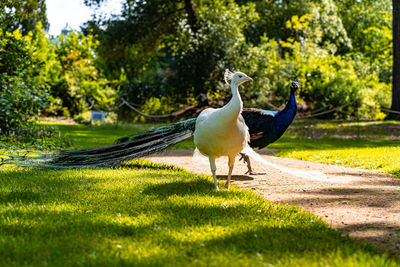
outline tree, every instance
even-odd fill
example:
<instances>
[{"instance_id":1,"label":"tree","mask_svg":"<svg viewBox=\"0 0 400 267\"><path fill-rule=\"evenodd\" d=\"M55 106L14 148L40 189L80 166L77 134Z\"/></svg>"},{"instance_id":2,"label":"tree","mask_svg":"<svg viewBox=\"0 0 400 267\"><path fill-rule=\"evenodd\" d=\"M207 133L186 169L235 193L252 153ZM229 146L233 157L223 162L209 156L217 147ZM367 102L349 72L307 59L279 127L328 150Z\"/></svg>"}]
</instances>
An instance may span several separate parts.
<instances>
[{"instance_id":1,"label":"tree","mask_svg":"<svg viewBox=\"0 0 400 267\"><path fill-rule=\"evenodd\" d=\"M46 14L46 4L45 0L24 0L16 1L6 0L0 2L0 27L2 30L11 32L19 29L23 35L35 29L38 22L42 23L44 29L48 29L49 25Z\"/></svg>"},{"instance_id":2,"label":"tree","mask_svg":"<svg viewBox=\"0 0 400 267\"><path fill-rule=\"evenodd\" d=\"M59 82L50 89L53 96L62 100L63 106L68 108L70 115L77 115L87 110L91 103L95 103L97 108L104 109L113 104L114 100L113 96L114 92L110 82L105 78L103 73L97 68L96 61L96 56L95 52L99 42L95 40L94 36L90 34L86 36L80 33L77 33L71 30L68 34L59 36L56 52L59 63L62 68L59 75Z\"/></svg>"},{"instance_id":3,"label":"tree","mask_svg":"<svg viewBox=\"0 0 400 267\"><path fill-rule=\"evenodd\" d=\"M391 110L395 111L400 112L400 0L392 0L393 6L393 59L392 94L392 101ZM400 114L390 113L387 117L387 119L393 119L400 120Z\"/></svg>"},{"instance_id":4,"label":"tree","mask_svg":"<svg viewBox=\"0 0 400 267\"><path fill-rule=\"evenodd\" d=\"M88 28L92 29L102 44L97 50L102 59L107 73L114 79L119 79L122 71L127 80L132 83L138 75L143 73L158 55L160 44L171 36L176 35L181 23L186 20L188 25L194 32L198 30L198 20L194 4L192 0L168 1L159 0L147 1L127 0L123 2L123 7L121 15L106 21L101 19L89 21L83 31L88 34ZM100 5L106 0L85 0L85 3L90 6L95 6Z\"/></svg>"},{"instance_id":5,"label":"tree","mask_svg":"<svg viewBox=\"0 0 400 267\"><path fill-rule=\"evenodd\" d=\"M100 43L97 50L98 59L108 77L118 81L118 93L134 104L146 104L146 99L157 98L162 105L183 104L194 101L199 94L207 94L213 99L223 100L229 92L224 89L222 74L225 68L241 70L258 78L246 87L243 97L247 104L270 108L268 102L279 106L287 96L288 83L296 77L304 83L300 95L304 109L310 110L331 108L347 104L345 113L332 113L335 117L353 115L361 110L365 117L374 118L380 107L389 105L391 74L391 13L389 0L371 0L359 1L355 0L269 1L239 0L200 0L155 1L125 0L121 15L107 20L95 18L87 24L98 36ZM85 0L88 5L98 5L107 0Z\"/></svg>"},{"instance_id":6,"label":"tree","mask_svg":"<svg viewBox=\"0 0 400 267\"><path fill-rule=\"evenodd\" d=\"M20 129L29 124L29 120L34 116L39 116L41 108L46 107L48 97L46 89L36 84L35 79L41 69L40 63L34 58L30 52L27 40L21 34L18 29L12 33L8 32L3 33L0 29L0 109L2 113L0 117L0 125L1 133L10 132Z\"/></svg>"}]
</instances>

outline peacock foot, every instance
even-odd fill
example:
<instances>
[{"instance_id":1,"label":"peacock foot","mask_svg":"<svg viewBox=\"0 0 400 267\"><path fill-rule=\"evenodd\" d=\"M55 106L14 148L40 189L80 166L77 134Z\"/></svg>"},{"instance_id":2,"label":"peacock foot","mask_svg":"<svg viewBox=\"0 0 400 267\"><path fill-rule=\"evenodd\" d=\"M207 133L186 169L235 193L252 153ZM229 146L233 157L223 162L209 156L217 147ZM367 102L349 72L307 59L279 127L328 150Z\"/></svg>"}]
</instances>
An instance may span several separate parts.
<instances>
[{"instance_id":1,"label":"peacock foot","mask_svg":"<svg viewBox=\"0 0 400 267\"><path fill-rule=\"evenodd\" d=\"M226 183L224 186L224 188L229 190L230 188L230 184Z\"/></svg>"},{"instance_id":2,"label":"peacock foot","mask_svg":"<svg viewBox=\"0 0 400 267\"><path fill-rule=\"evenodd\" d=\"M216 186L214 187L216 191L219 191L219 188L220 187Z\"/></svg>"}]
</instances>

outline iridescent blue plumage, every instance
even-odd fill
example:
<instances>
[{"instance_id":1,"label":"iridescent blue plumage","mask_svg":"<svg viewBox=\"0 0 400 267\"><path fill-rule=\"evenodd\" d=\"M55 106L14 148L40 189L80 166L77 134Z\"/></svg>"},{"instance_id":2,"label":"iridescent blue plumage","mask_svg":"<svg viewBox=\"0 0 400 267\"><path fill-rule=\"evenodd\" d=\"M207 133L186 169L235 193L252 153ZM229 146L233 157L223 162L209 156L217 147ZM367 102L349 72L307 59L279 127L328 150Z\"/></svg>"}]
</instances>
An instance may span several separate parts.
<instances>
[{"instance_id":1,"label":"iridescent blue plumage","mask_svg":"<svg viewBox=\"0 0 400 267\"><path fill-rule=\"evenodd\" d=\"M296 114L297 110L297 105L295 96L295 92L298 87L297 81L293 81L290 92L290 97L288 102L284 109L278 112L267 111L260 109L243 109L242 115L246 123L249 128L250 135L251 137L250 146L254 148L263 148L279 139L291 124Z\"/></svg>"}]
</instances>

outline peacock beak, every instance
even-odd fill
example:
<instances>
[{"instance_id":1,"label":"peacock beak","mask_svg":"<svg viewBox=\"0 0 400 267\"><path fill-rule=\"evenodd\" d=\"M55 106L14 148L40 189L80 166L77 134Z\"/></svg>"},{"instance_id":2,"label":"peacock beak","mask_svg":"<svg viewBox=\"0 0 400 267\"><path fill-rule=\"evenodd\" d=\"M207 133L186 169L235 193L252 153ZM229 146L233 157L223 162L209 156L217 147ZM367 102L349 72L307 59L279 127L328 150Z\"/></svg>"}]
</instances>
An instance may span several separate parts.
<instances>
[{"instance_id":1,"label":"peacock beak","mask_svg":"<svg viewBox=\"0 0 400 267\"><path fill-rule=\"evenodd\" d=\"M244 81L253 81L253 79L251 77L247 76Z\"/></svg>"}]
</instances>

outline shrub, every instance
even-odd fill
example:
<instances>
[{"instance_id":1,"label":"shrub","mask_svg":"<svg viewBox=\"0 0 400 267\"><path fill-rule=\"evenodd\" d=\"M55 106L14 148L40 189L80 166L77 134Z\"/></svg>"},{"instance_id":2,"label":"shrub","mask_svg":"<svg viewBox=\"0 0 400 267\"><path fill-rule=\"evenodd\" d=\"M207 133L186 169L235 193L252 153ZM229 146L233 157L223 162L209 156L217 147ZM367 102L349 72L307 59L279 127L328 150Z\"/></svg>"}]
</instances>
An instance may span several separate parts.
<instances>
[{"instance_id":1,"label":"shrub","mask_svg":"<svg viewBox=\"0 0 400 267\"><path fill-rule=\"evenodd\" d=\"M4 33L0 31L0 109L2 113L0 117L0 127L5 131L13 131L17 128L22 128L27 125L30 118L39 116L41 109L47 105L47 99L48 95L46 89L37 85L34 81L35 65L27 46L27 42L23 38L18 30L13 33Z\"/></svg>"},{"instance_id":2,"label":"shrub","mask_svg":"<svg viewBox=\"0 0 400 267\"><path fill-rule=\"evenodd\" d=\"M7 143L7 147L9 148L13 146L19 148L34 148L42 150L57 149L61 148L70 147L72 144L69 139L62 135L60 131L52 126L39 125L31 121L21 127L12 130L4 131L0 128L0 140Z\"/></svg>"}]
</instances>

